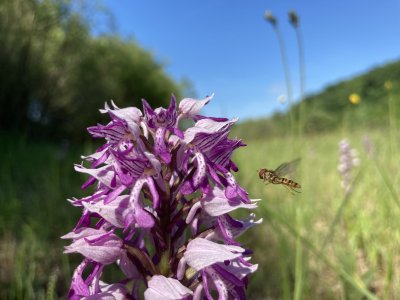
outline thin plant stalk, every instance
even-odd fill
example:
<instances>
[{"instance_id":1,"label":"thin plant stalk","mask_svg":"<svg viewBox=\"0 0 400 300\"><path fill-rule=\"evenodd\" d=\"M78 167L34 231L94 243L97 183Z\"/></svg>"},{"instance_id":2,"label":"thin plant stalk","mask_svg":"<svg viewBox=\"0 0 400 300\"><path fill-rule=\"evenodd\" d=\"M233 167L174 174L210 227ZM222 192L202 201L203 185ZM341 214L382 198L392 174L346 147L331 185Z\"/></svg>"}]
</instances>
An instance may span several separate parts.
<instances>
[{"instance_id":1,"label":"thin plant stalk","mask_svg":"<svg viewBox=\"0 0 400 300\"><path fill-rule=\"evenodd\" d=\"M305 88L305 64L304 45L302 33L300 26L300 22L297 14L294 10L290 10L288 14L290 23L295 30L296 34L296 38L298 46L299 69L300 89L300 97L299 112L298 125L297 123L298 129L298 136L300 140L301 140L304 129L305 115L305 103L303 102L304 98Z\"/></svg>"},{"instance_id":2,"label":"thin plant stalk","mask_svg":"<svg viewBox=\"0 0 400 300\"><path fill-rule=\"evenodd\" d=\"M291 81L289 65L288 60L286 47L280 30L278 26L273 26L275 32L277 37L280 49L282 62L284 68L285 80L287 92L288 105L289 113L289 124L291 132L293 133L294 127L294 118L292 110L292 85Z\"/></svg>"},{"instance_id":3,"label":"thin plant stalk","mask_svg":"<svg viewBox=\"0 0 400 300\"><path fill-rule=\"evenodd\" d=\"M305 120L304 116L305 112L304 104L305 78L305 70L304 49L304 45L301 30L299 24L299 19L295 11L289 11L289 20L295 30L298 47L299 68L300 90L300 97L299 112L297 128L298 130L298 143L300 143L300 148L303 149L302 145L303 139L304 124ZM302 299L303 281L303 275L304 259L303 246L299 237L296 240L295 272L294 299ZM297 206L296 212L297 226L299 232L302 228L302 224L303 214L301 208Z\"/></svg>"},{"instance_id":4,"label":"thin plant stalk","mask_svg":"<svg viewBox=\"0 0 400 300\"><path fill-rule=\"evenodd\" d=\"M374 148L372 143L367 139L364 143L364 149L368 156L372 161L377 171L381 177L385 185L398 208L400 208L400 200L397 192L396 191L392 182L382 166L379 162L374 152Z\"/></svg>"},{"instance_id":5,"label":"thin plant stalk","mask_svg":"<svg viewBox=\"0 0 400 300\"><path fill-rule=\"evenodd\" d=\"M295 252L296 250L295 257L295 279L294 294L294 298L292 299L298 300L296 299L301 299L303 288L303 273L304 275L303 268L304 264L303 263L303 245L301 240L299 236L296 239ZM298 205L296 211L296 228L297 226L299 232L301 231L302 225L302 213L301 209Z\"/></svg>"},{"instance_id":6,"label":"thin plant stalk","mask_svg":"<svg viewBox=\"0 0 400 300\"><path fill-rule=\"evenodd\" d=\"M297 126L298 132L298 143L300 143L300 149L303 148L301 144L303 140L302 138L304 127L304 104L303 102L305 86L305 74L304 53L304 49L302 36L301 31L299 25L299 19L297 13L294 11L289 11L289 21L294 28L295 29L298 46L300 85L300 107ZM303 273L304 275L303 266L304 266L303 247L299 238L297 238L296 241L295 269L295 275L294 298L296 300L302 298L303 282ZM302 226L302 221L303 219L301 207L297 206L296 209L296 225L300 233Z\"/></svg>"},{"instance_id":7,"label":"thin plant stalk","mask_svg":"<svg viewBox=\"0 0 400 300\"><path fill-rule=\"evenodd\" d=\"M291 292L292 288L291 287L291 282L290 275L288 275L287 268L288 270L289 266L288 260L282 259L284 260L280 260L280 268L282 275L282 279L281 283L282 287L282 299L293 299ZM286 249L287 245L287 243L286 245L287 239L285 238L285 234L282 228L276 224L275 224L271 221L270 220L270 225L274 232L276 233L278 241L280 254L281 253L289 251Z\"/></svg>"},{"instance_id":8,"label":"thin plant stalk","mask_svg":"<svg viewBox=\"0 0 400 300\"><path fill-rule=\"evenodd\" d=\"M361 172L361 169L357 174L351 185L352 188L347 190L336 213L334 218L329 228L328 234L326 236L321 247L320 251L323 252L325 248L331 239L332 239L334 234L334 230L340 219L344 211L345 206L349 203L350 197L352 194L353 189L356 184L359 180Z\"/></svg>"},{"instance_id":9,"label":"thin plant stalk","mask_svg":"<svg viewBox=\"0 0 400 300\"><path fill-rule=\"evenodd\" d=\"M288 58L286 47L283 37L279 28L278 23L276 19L268 10L265 14L265 17L268 22L270 22L277 37L281 55L282 64L284 68L285 81L286 85L289 114L289 125L292 139L293 138L294 126L294 118L293 113L291 109L293 97L292 94L292 86Z\"/></svg>"},{"instance_id":10,"label":"thin plant stalk","mask_svg":"<svg viewBox=\"0 0 400 300\"><path fill-rule=\"evenodd\" d=\"M301 30L299 26L296 26L295 28L299 54L299 64L300 86L300 102L298 124L298 135L299 143L303 143L303 139L305 119L305 104L304 100L305 86L305 68L304 49L304 45ZM297 238L296 245L296 276L295 295L295 299L301 299L303 284L302 278L304 273L301 267L303 260L303 248L301 242L299 238ZM302 219L302 213L303 212L299 211L299 218Z\"/></svg>"},{"instance_id":11,"label":"thin plant stalk","mask_svg":"<svg viewBox=\"0 0 400 300\"><path fill-rule=\"evenodd\" d=\"M296 37L298 46L299 65L300 85L300 98L299 117L298 132L300 141L304 132L305 122L306 104L304 100L305 88L305 63L304 44L303 37L300 26L297 26L295 29L296 33Z\"/></svg>"},{"instance_id":12,"label":"thin plant stalk","mask_svg":"<svg viewBox=\"0 0 400 300\"><path fill-rule=\"evenodd\" d=\"M379 163L376 158L373 158L374 164L378 172L383 180L393 199L396 205L400 208L400 200L396 191L392 183L387 174L384 170Z\"/></svg>"}]
</instances>

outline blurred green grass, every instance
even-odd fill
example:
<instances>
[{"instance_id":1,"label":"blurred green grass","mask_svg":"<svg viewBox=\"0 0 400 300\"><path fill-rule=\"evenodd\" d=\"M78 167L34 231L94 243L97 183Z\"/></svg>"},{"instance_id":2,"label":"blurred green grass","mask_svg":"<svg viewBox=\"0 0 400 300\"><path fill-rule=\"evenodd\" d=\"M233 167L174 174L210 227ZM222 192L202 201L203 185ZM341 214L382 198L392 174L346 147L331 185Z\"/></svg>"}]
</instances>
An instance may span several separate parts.
<instances>
[{"instance_id":1,"label":"blurred green grass","mask_svg":"<svg viewBox=\"0 0 400 300\"><path fill-rule=\"evenodd\" d=\"M80 212L72 207L66 200L67 197L83 195L80 186L83 178L73 172L73 162L79 162L79 155L85 147L68 147L45 142L33 142L20 135L4 132L0 134L2 142L0 153L2 160L0 167L0 235L1 239L0 248L0 299L57 299L61 295L65 295L71 276L69 257L62 255L63 248L59 236L69 231L74 225L79 217Z\"/></svg>"}]
</instances>

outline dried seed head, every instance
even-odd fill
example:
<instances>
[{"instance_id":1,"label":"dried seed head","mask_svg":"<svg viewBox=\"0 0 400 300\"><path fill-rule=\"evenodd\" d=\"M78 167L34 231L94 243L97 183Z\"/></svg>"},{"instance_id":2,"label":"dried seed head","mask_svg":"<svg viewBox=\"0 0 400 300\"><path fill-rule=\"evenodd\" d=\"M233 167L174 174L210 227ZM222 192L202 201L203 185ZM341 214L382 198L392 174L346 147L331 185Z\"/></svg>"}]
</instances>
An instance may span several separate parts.
<instances>
[{"instance_id":1,"label":"dried seed head","mask_svg":"<svg viewBox=\"0 0 400 300\"><path fill-rule=\"evenodd\" d=\"M299 18L297 14L294 10L290 10L288 13L289 18L289 22L292 23L290 24L296 28L298 27L299 23Z\"/></svg>"},{"instance_id":2,"label":"dried seed head","mask_svg":"<svg viewBox=\"0 0 400 300\"><path fill-rule=\"evenodd\" d=\"M269 22L274 26L278 25L277 24L277 20L272 13L272 12L267 10L264 15L265 19Z\"/></svg>"}]
</instances>

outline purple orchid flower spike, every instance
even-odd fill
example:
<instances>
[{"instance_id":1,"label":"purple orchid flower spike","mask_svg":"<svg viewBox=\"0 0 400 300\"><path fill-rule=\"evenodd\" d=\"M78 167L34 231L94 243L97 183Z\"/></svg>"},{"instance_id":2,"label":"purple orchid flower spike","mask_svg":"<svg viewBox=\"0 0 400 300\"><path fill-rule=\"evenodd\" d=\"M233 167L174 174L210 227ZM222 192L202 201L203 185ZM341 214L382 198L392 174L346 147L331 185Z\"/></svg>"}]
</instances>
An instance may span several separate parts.
<instances>
[{"instance_id":1,"label":"purple orchid flower spike","mask_svg":"<svg viewBox=\"0 0 400 300\"><path fill-rule=\"evenodd\" d=\"M73 198L69 201L76 207L82 208L82 215L74 229L61 238L73 241L65 249L65 253L74 253L83 256L83 261L74 272L68 297L72 299L195 299L212 299L216 294L219 299L244 299L249 275L257 270L257 266L250 263L250 250L245 248L235 239L250 228L260 223L252 212L245 220L237 220L228 215L237 209L254 210L258 200L250 199L247 192L236 181L234 174L238 169L232 160L234 150L245 145L241 140L228 138L230 129L237 120L201 116L199 110L211 100L212 96L199 100L185 98L178 105L173 95L169 107L154 109L143 99L143 113L135 107L118 108L113 102L100 111L108 114L112 120L107 124L89 127L90 134L95 138L103 138L106 142L92 154L81 157L88 163L75 164L75 170L89 177L81 188L94 187L93 194L79 199ZM117 282L103 283L103 279L111 270L120 272L114 278L120 278ZM179 126L182 119L194 120L194 125L182 132Z\"/></svg>"}]
</instances>

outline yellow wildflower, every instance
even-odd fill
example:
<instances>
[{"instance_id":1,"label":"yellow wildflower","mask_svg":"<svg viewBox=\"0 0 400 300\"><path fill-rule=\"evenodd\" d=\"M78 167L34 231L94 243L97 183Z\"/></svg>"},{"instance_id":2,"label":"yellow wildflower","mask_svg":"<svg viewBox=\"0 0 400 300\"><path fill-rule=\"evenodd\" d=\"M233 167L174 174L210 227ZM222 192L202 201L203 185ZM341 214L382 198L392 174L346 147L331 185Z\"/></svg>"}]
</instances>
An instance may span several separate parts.
<instances>
[{"instance_id":1,"label":"yellow wildflower","mask_svg":"<svg viewBox=\"0 0 400 300\"><path fill-rule=\"evenodd\" d=\"M361 99L361 98L357 93L353 93L349 95L349 100L352 104L356 105L360 103Z\"/></svg>"},{"instance_id":2,"label":"yellow wildflower","mask_svg":"<svg viewBox=\"0 0 400 300\"><path fill-rule=\"evenodd\" d=\"M390 80L386 80L388 81L385 81L384 86L385 89L387 90L391 90L393 86L393 84Z\"/></svg>"}]
</instances>

